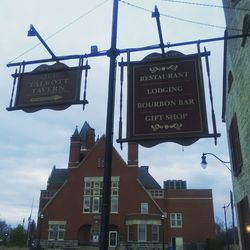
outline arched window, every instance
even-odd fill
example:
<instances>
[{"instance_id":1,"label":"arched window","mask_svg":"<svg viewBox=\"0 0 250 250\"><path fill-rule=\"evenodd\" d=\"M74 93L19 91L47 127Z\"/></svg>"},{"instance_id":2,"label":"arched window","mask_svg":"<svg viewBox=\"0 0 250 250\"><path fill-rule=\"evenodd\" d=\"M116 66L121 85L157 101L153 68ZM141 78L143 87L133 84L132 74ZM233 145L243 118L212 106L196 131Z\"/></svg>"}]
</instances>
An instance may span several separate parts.
<instances>
[{"instance_id":1,"label":"arched window","mask_svg":"<svg viewBox=\"0 0 250 250\"><path fill-rule=\"evenodd\" d=\"M233 71L229 71L228 76L228 94L230 92L234 79L232 72Z\"/></svg>"},{"instance_id":2,"label":"arched window","mask_svg":"<svg viewBox=\"0 0 250 250\"><path fill-rule=\"evenodd\" d=\"M244 47L247 39L247 34L250 34L250 18L249 14L246 14L243 21L242 33L244 36L243 35L241 46Z\"/></svg>"},{"instance_id":3,"label":"arched window","mask_svg":"<svg viewBox=\"0 0 250 250\"><path fill-rule=\"evenodd\" d=\"M231 123L229 129L229 138L230 146L232 161L233 172L235 177L237 177L241 172L243 164L243 160L242 156L240 140L238 126L237 117L235 113L231 121Z\"/></svg>"}]
</instances>

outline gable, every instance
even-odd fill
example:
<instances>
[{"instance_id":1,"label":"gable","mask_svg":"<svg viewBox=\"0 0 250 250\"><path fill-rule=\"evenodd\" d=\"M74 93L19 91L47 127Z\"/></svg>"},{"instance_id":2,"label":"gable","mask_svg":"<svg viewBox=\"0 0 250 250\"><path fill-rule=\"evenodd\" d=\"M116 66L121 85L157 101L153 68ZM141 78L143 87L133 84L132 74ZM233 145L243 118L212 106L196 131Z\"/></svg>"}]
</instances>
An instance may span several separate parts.
<instances>
[{"instance_id":1,"label":"gable","mask_svg":"<svg viewBox=\"0 0 250 250\"><path fill-rule=\"evenodd\" d=\"M156 180L152 177L148 171L148 168L146 168L143 166L138 169L138 178L144 187L144 188L149 189L161 189L161 187Z\"/></svg>"}]
</instances>

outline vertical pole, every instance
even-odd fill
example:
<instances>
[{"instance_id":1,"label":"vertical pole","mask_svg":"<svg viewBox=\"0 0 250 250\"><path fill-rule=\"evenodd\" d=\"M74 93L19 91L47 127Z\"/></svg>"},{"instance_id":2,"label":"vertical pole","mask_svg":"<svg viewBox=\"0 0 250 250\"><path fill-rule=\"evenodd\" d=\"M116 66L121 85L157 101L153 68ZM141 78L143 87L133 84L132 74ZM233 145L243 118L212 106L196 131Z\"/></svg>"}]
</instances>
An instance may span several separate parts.
<instances>
[{"instance_id":1,"label":"vertical pole","mask_svg":"<svg viewBox=\"0 0 250 250\"><path fill-rule=\"evenodd\" d=\"M234 192L230 191L230 200L231 206L232 220L233 236L233 242L235 247L236 243L236 237L235 232L236 234L235 229L235 223L234 208L234 204L233 193Z\"/></svg>"},{"instance_id":2,"label":"vertical pole","mask_svg":"<svg viewBox=\"0 0 250 250\"><path fill-rule=\"evenodd\" d=\"M37 245L37 249L40 250L41 248L41 241L42 231L42 227L43 215L40 211L39 214L38 221L39 225L38 240Z\"/></svg>"},{"instance_id":3,"label":"vertical pole","mask_svg":"<svg viewBox=\"0 0 250 250\"><path fill-rule=\"evenodd\" d=\"M223 210L224 208L224 212L225 226L225 232L226 236L225 234L226 238L225 236L226 242L227 250L229 250L229 246L228 235L227 224L226 209L227 208L224 203Z\"/></svg>"},{"instance_id":4,"label":"vertical pole","mask_svg":"<svg viewBox=\"0 0 250 250\"><path fill-rule=\"evenodd\" d=\"M116 47L117 37L117 32L118 10L118 4L119 0L113 0L113 16L112 23L111 46L108 55L110 57L109 74L108 100L107 108L106 131L105 153L104 164L103 189L102 209L101 220L101 227L99 249L102 250L107 250L109 245L109 224L110 202L111 185L112 163L112 156L113 140L114 118L115 94L116 67L116 57L118 56L118 52Z\"/></svg>"},{"instance_id":5,"label":"vertical pole","mask_svg":"<svg viewBox=\"0 0 250 250\"><path fill-rule=\"evenodd\" d=\"M165 218L164 213L161 218L162 222L162 250L165 250Z\"/></svg>"}]
</instances>

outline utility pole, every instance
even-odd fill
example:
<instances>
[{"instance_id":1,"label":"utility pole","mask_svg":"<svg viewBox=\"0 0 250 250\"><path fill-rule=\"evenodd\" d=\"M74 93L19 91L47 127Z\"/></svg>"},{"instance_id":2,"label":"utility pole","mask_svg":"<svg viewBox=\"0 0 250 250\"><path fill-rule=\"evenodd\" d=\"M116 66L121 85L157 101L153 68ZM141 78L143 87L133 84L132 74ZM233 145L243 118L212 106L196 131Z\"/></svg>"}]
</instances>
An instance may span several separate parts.
<instances>
[{"instance_id":1,"label":"utility pole","mask_svg":"<svg viewBox=\"0 0 250 250\"><path fill-rule=\"evenodd\" d=\"M105 152L104 165L103 188L103 193L101 221L101 227L99 249L102 250L107 250L109 245L109 223L111 188L112 161L113 138L114 122L115 91L116 69L116 58L119 53L116 47L117 37L118 10L118 6L119 0L114 0L113 3L112 33L111 36L111 47L107 54L110 58L109 73L108 99L107 109L106 128L106 135Z\"/></svg>"},{"instance_id":2,"label":"utility pole","mask_svg":"<svg viewBox=\"0 0 250 250\"><path fill-rule=\"evenodd\" d=\"M225 235L226 233L225 238L226 242L227 250L229 250L229 245L228 234L227 223L226 210L228 206L227 204L227 207L224 203L223 210L224 208L224 212L225 226Z\"/></svg>"}]
</instances>

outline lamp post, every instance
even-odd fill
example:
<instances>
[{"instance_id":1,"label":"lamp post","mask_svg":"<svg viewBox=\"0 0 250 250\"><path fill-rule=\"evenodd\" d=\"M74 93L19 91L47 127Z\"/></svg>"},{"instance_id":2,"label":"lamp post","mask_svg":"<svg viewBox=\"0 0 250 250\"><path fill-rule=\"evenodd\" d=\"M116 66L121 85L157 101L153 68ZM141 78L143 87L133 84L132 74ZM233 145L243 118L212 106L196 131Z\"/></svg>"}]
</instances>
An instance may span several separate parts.
<instances>
[{"instance_id":1,"label":"lamp post","mask_svg":"<svg viewBox=\"0 0 250 250\"><path fill-rule=\"evenodd\" d=\"M212 153L203 153L201 157L202 158L201 165L201 166L204 170L207 166L206 155L211 155L221 162L231 173L231 168L226 164L230 164L230 161L224 161L219 158L219 157Z\"/></svg>"},{"instance_id":2,"label":"lamp post","mask_svg":"<svg viewBox=\"0 0 250 250\"><path fill-rule=\"evenodd\" d=\"M40 211L39 216L39 233L38 238L37 249L40 250L41 248L41 243L40 245L41 237L42 225L42 221L44 217L44 216Z\"/></svg>"},{"instance_id":3,"label":"lamp post","mask_svg":"<svg viewBox=\"0 0 250 250\"><path fill-rule=\"evenodd\" d=\"M223 207L224 210L224 214L225 224L226 238L225 236L226 240L227 250L229 250L229 246L228 235L227 223L226 210L230 204L230 202L226 207L225 203Z\"/></svg>"},{"instance_id":4,"label":"lamp post","mask_svg":"<svg viewBox=\"0 0 250 250\"><path fill-rule=\"evenodd\" d=\"M231 204L232 222L233 232L233 236L234 246L236 242L235 229L234 211L233 200L233 195L231 190L230 193L230 202L226 207L224 204L223 208L224 210L225 224L226 234L227 242L227 246L229 250L228 240L227 231L227 223L226 212L226 208ZM230 161L225 161L221 159L216 155L212 153L210 153L206 152L208 153L203 153L201 157L202 161L201 162L201 166L204 170L207 166L206 155L210 155L214 157L218 160L231 172L232 172L231 168L227 164L231 165L230 164Z\"/></svg>"},{"instance_id":5,"label":"lamp post","mask_svg":"<svg viewBox=\"0 0 250 250\"><path fill-rule=\"evenodd\" d=\"M162 250L165 250L165 244L164 229L165 216L163 213L161 216L162 230Z\"/></svg>"}]
</instances>

